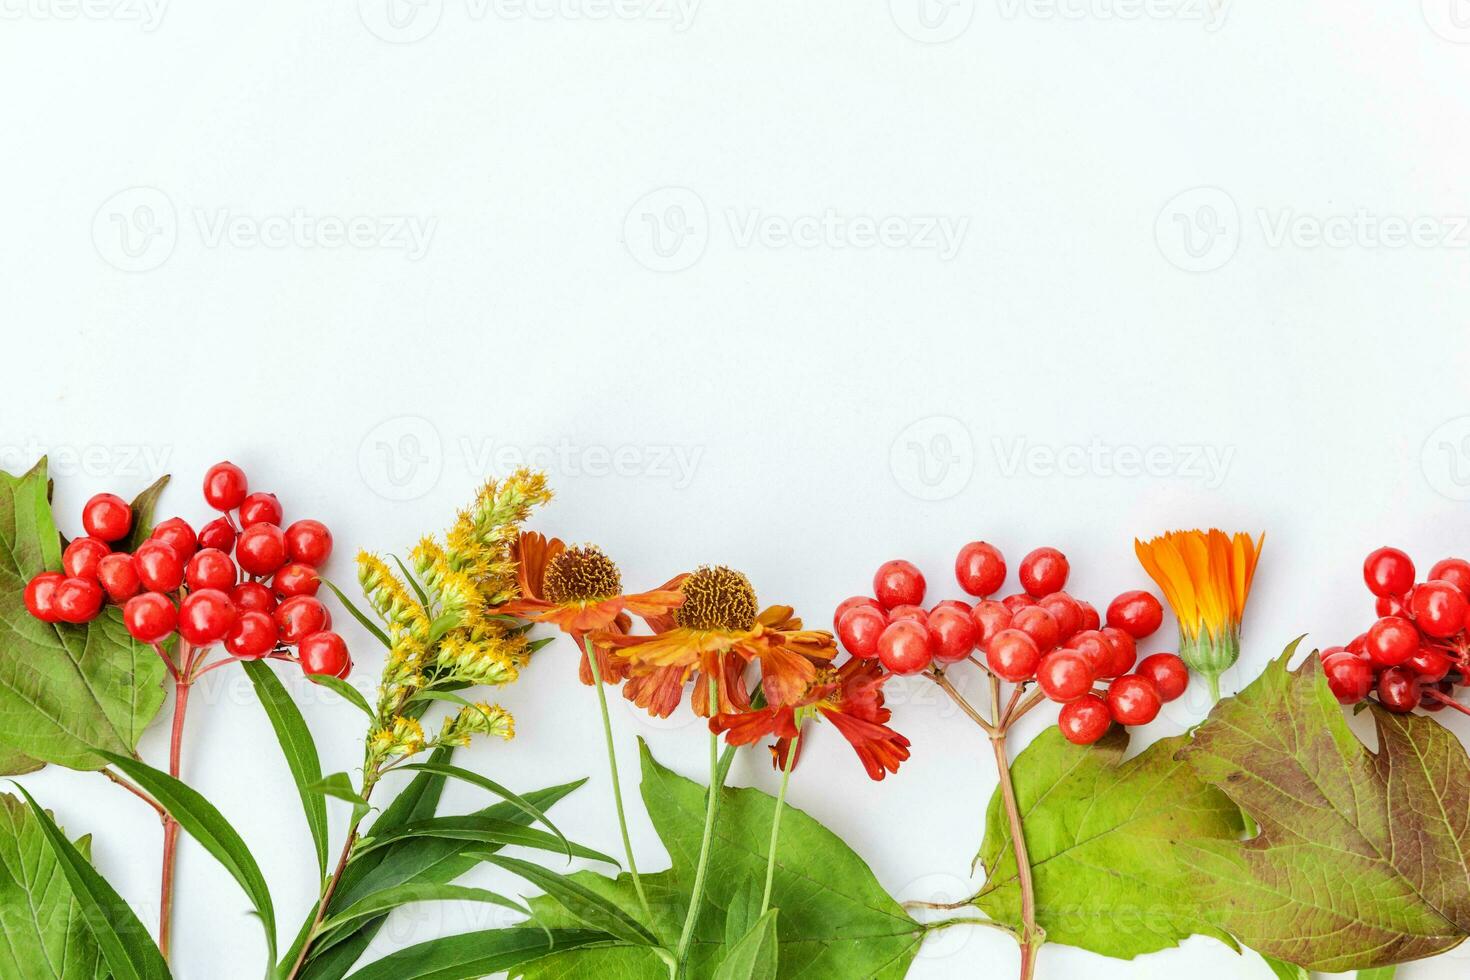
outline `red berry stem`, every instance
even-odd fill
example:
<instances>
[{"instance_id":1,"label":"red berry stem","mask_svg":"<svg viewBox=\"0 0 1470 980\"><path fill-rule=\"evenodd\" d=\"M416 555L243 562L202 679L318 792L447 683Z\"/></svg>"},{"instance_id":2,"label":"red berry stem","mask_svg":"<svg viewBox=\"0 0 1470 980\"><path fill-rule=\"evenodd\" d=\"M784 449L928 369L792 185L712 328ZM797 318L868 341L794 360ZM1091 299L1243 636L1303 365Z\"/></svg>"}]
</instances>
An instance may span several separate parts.
<instances>
[{"instance_id":1,"label":"red berry stem","mask_svg":"<svg viewBox=\"0 0 1470 980\"><path fill-rule=\"evenodd\" d=\"M118 775L109 769L103 769L98 771L115 784L126 790L148 804L158 815L161 821L166 819L166 812L162 806L143 790L123 777Z\"/></svg>"},{"instance_id":2,"label":"red berry stem","mask_svg":"<svg viewBox=\"0 0 1470 980\"><path fill-rule=\"evenodd\" d=\"M968 703L939 668L935 668L928 676L954 701L959 708L979 726L989 734L993 735L996 731L989 721L973 706Z\"/></svg>"},{"instance_id":3,"label":"red berry stem","mask_svg":"<svg viewBox=\"0 0 1470 980\"><path fill-rule=\"evenodd\" d=\"M937 684L966 715L985 731L990 739L996 763L999 784L1017 866L1017 875L1021 899L1022 928L1015 934L1020 947L1020 980L1033 980L1035 973L1038 953L1045 940L1045 932L1037 923L1034 879L1019 806L1011 774L1007 738L1011 726L1045 698L1039 690L1023 700L1025 684L1015 685L1007 705L1002 709L1002 683L999 677L988 673L993 721L968 702L945 676L941 668L936 667L926 675Z\"/></svg>"},{"instance_id":4,"label":"red berry stem","mask_svg":"<svg viewBox=\"0 0 1470 980\"><path fill-rule=\"evenodd\" d=\"M195 652L191 645L180 636L180 656L182 667L174 673L175 683L174 714L170 739L169 774L177 779L181 776L183 735L189 697L194 679L193 672ZM163 819L164 840L161 871L159 945L163 958L167 961L170 949L177 843L180 828L176 820L165 812Z\"/></svg>"},{"instance_id":5,"label":"red berry stem","mask_svg":"<svg viewBox=\"0 0 1470 980\"><path fill-rule=\"evenodd\" d=\"M1035 974L1037 954L1044 941L1045 932L1037 925L1035 891L1032 870L1021 816L1010 768L1007 741L1007 735L1011 719L1003 717L990 735L1004 807L1007 817L1015 859L1021 896L1022 927L1018 940L1020 947L1020 980L1032 980ZM1001 683L999 678L991 676L990 683L993 712L1000 712ZM1018 684L1016 693L1022 689Z\"/></svg>"},{"instance_id":6,"label":"red berry stem","mask_svg":"<svg viewBox=\"0 0 1470 980\"><path fill-rule=\"evenodd\" d=\"M1431 699L1468 715L1470 715L1470 706L1465 705L1432 687L1427 689L1423 692L1423 696Z\"/></svg>"}]
</instances>

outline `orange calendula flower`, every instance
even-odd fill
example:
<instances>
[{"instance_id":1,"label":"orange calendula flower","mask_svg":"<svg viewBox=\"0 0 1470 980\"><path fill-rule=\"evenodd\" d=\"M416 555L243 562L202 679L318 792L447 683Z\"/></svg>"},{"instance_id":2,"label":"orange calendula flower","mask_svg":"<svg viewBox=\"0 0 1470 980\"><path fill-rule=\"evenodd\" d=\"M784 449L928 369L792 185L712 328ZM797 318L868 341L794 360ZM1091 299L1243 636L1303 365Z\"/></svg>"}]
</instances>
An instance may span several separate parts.
<instances>
[{"instance_id":1,"label":"orange calendula flower","mask_svg":"<svg viewBox=\"0 0 1470 980\"><path fill-rule=\"evenodd\" d=\"M714 683L717 713L742 710L747 700L742 678L745 665L759 663L766 700L776 706L792 704L808 689L817 676L817 662L829 661L837 652L830 632L805 630L789 606L774 606L759 612L754 591L745 575L722 566L700 568L685 578L679 586L684 602L666 618L653 617L649 620L656 633L648 636L630 636L609 632L594 638L618 650L631 666L628 697L657 716L665 716L676 707L685 682L693 676L697 682L693 705L697 714L708 715L711 695L707 684Z\"/></svg>"},{"instance_id":2,"label":"orange calendula flower","mask_svg":"<svg viewBox=\"0 0 1470 980\"><path fill-rule=\"evenodd\" d=\"M801 722L808 717L819 717L831 722L853 747L871 779L881 780L889 773L896 773L901 763L909 758L909 739L886 726L892 712L884 706L882 687L888 678L876 662L851 657L841 668L820 667L817 679L796 704L718 715L711 723L713 730L723 732L731 745L749 744L772 735L778 740L772 751L778 768L785 764L787 753L795 750Z\"/></svg>"},{"instance_id":3,"label":"orange calendula flower","mask_svg":"<svg viewBox=\"0 0 1470 980\"><path fill-rule=\"evenodd\" d=\"M681 593L671 586L645 593L623 594L620 570L597 546L567 547L559 538L548 539L536 532L523 532L511 551L517 563L519 597L498 608L497 612L534 622L553 624L569 635L582 647L581 680L588 685L593 682L585 651L584 637L595 632L625 633L631 624L628 612L643 617L664 616L684 602ZM615 683L624 677L627 665L598 645L599 669L605 682Z\"/></svg>"},{"instance_id":4,"label":"orange calendula flower","mask_svg":"<svg viewBox=\"0 0 1470 980\"><path fill-rule=\"evenodd\" d=\"M1178 619L1180 632L1180 656L1194 669L1207 677L1213 697L1218 700L1220 675L1239 658L1241 623L1265 536L1254 539L1242 532L1231 535L1216 529L1171 532L1146 542L1135 541L1135 550L1142 565L1160 587Z\"/></svg>"}]
</instances>

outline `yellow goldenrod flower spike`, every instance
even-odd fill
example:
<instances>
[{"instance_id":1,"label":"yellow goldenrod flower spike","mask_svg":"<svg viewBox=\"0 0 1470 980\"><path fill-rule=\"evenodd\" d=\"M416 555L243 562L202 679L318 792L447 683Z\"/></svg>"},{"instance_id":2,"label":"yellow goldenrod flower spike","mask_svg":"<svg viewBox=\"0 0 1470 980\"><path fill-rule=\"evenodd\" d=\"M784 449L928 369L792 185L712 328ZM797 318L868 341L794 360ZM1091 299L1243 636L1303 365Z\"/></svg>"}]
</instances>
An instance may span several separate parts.
<instances>
[{"instance_id":1,"label":"yellow goldenrod flower spike","mask_svg":"<svg viewBox=\"0 0 1470 980\"><path fill-rule=\"evenodd\" d=\"M1189 666L1207 677L1213 698L1219 700L1219 676L1239 659L1241 626L1249 593L1264 542L1264 534L1255 540L1245 533L1228 534L1218 529L1169 532L1148 541L1135 540L1135 550L1139 561L1160 588L1179 621L1180 655Z\"/></svg>"}]
</instances>

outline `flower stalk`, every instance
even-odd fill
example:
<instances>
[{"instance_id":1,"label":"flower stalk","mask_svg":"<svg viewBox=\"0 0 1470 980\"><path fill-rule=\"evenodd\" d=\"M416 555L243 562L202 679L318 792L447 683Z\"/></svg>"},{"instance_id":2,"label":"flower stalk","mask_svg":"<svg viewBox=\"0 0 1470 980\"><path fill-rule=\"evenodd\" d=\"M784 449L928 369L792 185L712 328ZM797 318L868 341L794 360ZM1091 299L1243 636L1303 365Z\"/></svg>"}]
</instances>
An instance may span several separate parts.
<instances>
[{"instance_id":1,"label":"flower stalk","mask_svg":"<svg viewBox=\"0 0 1470 980\"><path fill-rule=\"evenodd\" d=\"M685 969L688 952L701 907L719 799L723 786L723 776L727 769L721 766L719 734L712 730L709 738L710 772L706 813L700 852L689 907L675 952L675 959L681 971ZM719 707L718 687L712 677L707 682L710 716L717 714Z\"/></svg>"},{"instance_id":2,"label":"flower stalk","mask_svg":"<svg viewBox=\"0 0 1470 980\"><path fill-rule=\"evenodd\" d=\"M599 704L616 811L626 859L634 888L644 913L649 915L650 909L635 859L628 829L606 695L597 656L590 635L583 640Z\"/></svg>"},{"instance_id":3,"label":"flower stalk","mask_svg":"<svg viewBox=\"0 0 1470 980\"><path fill-rule=\"evenodd\" d=\"M787 750L772 822L772 826L760 913L761 918L769 911L774 879L774 873L781 822L785 804L790 775L798 752L801 736L799 731Z\"/></svg>"}]
</instances>

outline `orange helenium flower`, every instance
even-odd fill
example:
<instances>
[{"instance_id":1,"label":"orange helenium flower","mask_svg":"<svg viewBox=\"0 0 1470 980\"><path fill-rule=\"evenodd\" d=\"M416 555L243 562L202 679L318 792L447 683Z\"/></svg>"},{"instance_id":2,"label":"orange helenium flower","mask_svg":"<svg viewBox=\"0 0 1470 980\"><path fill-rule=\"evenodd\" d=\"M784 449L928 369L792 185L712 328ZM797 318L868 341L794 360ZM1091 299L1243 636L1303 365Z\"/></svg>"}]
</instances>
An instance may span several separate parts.
<instances>
[{"instance_id":1,"label":"orange helenium flower","mask_svg":"<svg viewBox=\"0 0 1470 980\"><path fill-rule=\"evenodd\" d=\"M1135 549L1141 564L1159 586L1176 615L1180 631L1180 654L1192 668L1206 675L1217 698L1220 674L1239 658L1241 623L1265 536L1254 539L1242 532L1231 535L1216 529L1171 532L1146 542L1135 541Z\"/></svg>"},{"instance_id":2,"label":"orange helenium flower","mask_svg":"<svg viewBox=\"0 0 1470 980\"><path fill-rule=\"evenodd\" d=\"M572 637L583 650L580 672L583 683L592 684L592 674L586 659L584 638L594 632L625 633L631 624L628 612L643 617L663 616L683 603L683 596L673 587L677 581L659 590L633 594L621 593L621 575L616 565L596 546L567 548L559 538L548 539L536 532L523 532L511 550L516 563L520 597L498 608L497 612L534 622L553 624ZM624 677L627 665L609 654L605 647L598 644L599 669L605 682L615 683Z\"/></svg>"},{"instance_id":3,"label":"orange helenium flower","mask_svg":"<svg viewBox=\"0 0 1470 980\"><path fill-rule=\"evenodd\" d=\"M814 682L817 672L816 662L828 661L836 654L835 641L830 633L803 629L790 606L772 606L758 613L754 592L745 576L726 567L700 568L679 585L685 601L669 617L649 619L656 633L646 636L627 636L609 632L594 638L616 649L631 664L628 697L657 716L666 716L676 708L685 683L693 676L701 693L693 699L694 710L702 716L709 713L709 683L715 683L719 712L743 709L747 698L742 678L745 665L759 662L766 701L774 705L792 704Z\"/></svg>"},{"instance_id":4,"label":"orange helenium flower","mask_svg":"<svg viewBox=\"0 0 1470 980\"><path fill-rule=\"evenodd\" d=\"M909 758L910 740L886 726L892 714L883 704L882 686L888 678L876 661L851 658L839 668L820 667L817 679L796 704L719 715L711 722L712 729L724 733L730 745L744 745L772 735L779 739L772 753L778 767L784 763L804 717L818 716L831 722L853 747L871 779L882 780L888 772L896 773L901 763Z\"/></svg>"}]
</instances>

